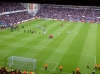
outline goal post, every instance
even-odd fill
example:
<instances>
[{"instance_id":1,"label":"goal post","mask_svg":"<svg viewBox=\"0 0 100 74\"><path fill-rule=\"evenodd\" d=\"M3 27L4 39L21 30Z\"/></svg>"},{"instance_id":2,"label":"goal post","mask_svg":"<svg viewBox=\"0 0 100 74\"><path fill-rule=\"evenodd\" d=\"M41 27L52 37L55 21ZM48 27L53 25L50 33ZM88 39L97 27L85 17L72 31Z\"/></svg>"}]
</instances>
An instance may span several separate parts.
<instances>
[{"instance_id":1,"label":"goal post","mask_svg":"<svg viewBox=\"0 0 100 74\"><path fill-rule=\"evenodd\" d=\"M15 68L25 70L34 71L36 68L36 59L28 58L15 56L12 56L8 58L8 64L10 68Z\"/></svg>"}]
</instances>

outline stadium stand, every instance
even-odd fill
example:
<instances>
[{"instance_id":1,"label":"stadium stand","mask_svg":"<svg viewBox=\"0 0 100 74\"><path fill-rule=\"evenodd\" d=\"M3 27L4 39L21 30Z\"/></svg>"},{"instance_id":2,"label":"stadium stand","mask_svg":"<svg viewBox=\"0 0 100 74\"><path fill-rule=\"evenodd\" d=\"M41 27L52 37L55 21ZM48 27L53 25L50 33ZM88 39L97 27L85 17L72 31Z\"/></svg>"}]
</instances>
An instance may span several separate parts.
<instances>
[{"instance_id":1,"label":"stadium stand","mask_svg":"<svg viewBox=\"0 0 100 74\"><path fill-rule=\"evenodd\" d=\"M30 71L24 70L25 71L15 70L8 70L7 68L3 67L1 67L0 70L0 74L36 74L32 71Z\"/></svg>"},{"instance_id":2,"label":"stadium stand","mask_svg":"<svg viewBox=\"0 0 100 74\"><path fill-rule=\"evenodd\" d=\"M10 2L0 2L0 13L13 11L19 10L23 10L27 8L25 8L21 5L19 3L15 3L14 1L14 3Z\"/></svg>"},{"instance_id":3,"label":"stadium stand","mask_svg":"<svg viewBox=\"0 0 100 74\"><path fill-rule=\"evenodd\" d=\"M74 6L70 6L64 5L60 6L54 5L49 5L43 4L45 5L41 5L41 7L37 14L35 15L38 17L42 18L46 18L61 19L66 19L72 21L77 21L92 22L100 22L100 18L96 18L99 17L100 17L100 13L99 12L100 8L96 7L87 6L83 7L85 6L76 6L78 7Z\"/></svg>"},{"instance_id":4,"label":"stadium stand","mask_svg":"<svg viewBox=\"0 0 100 74\"><path fill-rule=\"evenodd\" d=\"M36 14L35 16L42 18L49 18L61 20L62 19L70 21L81 22L95 22L100 23L100 14L99 12L100 8L93 6L95 7L87 6L79 6L63 5L55 5L41 4L40 9ZM24 20L26 20L32 18L33 16L27 13L29 12L26 11L22 11L24 12L18 12L10 14L0 15L0 24L4 25L4 26L8 27L15 24L15 23L22 22ZM25 8L19 3L13 2L15 3L9 2L0 2L0 13L9 12L20 10L24 10L27 8Z\"/></svg>"},{"instance_id":5,"label":"stadium stand","mask_svg":"<svg viewBox=\"0 0 100 74\"><path fill-rule=\"evenodd\" d=\"M21 4L17 3L13 2L15 3L9 2L0 2L0 15L1 13L0 17L0 25L3 25L0 27L6 26L4 27L8 27L15 24L19 22L21 22L28 19L33 18L33 16L32 15L27 12L29 11L22 11L22 10L25 10L27 8L24 8ZM1 14L7 12L19 11L17 10L21 10L21 11L22 12L15 12L13 13Z\"/></svg>"},{"instance_id":6,"label":"stadium stand","mask_svg":"<svg viewBox=\"0 0 100 74\"><path fill-rule=\"evenodd\" d=\"M7 15L9 14L5 15L3 15L0 17L0 21L7 25L8 26L13 25L15 23L20 22L24 20L26 20L32 18L32 16L30 14L29 15L27 11L23 11L25 12L20 12L11 14Z\"/></svg>"}]
</instances>

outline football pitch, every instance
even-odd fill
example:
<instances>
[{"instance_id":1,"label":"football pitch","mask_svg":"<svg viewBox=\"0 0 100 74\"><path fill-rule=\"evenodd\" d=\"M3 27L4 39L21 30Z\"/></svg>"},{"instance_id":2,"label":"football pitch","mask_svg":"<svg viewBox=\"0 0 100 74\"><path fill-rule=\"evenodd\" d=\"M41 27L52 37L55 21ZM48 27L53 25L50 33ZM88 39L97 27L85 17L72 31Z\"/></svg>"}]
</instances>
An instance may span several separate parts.
<instances>
[{"instance_id":1,"label":"football pitch","mask_svg":"<svg viewBox=\"0 0 100 74\"><path fill-rule=\"evenodd\" d=\"M12 33L9 28L2 30L0 30L0 67L5 66L5 58L7 59L10 56L17 56L21 57L32 58L36 59L36 72L39 74L55 74L53 73L60 74L72 74L72 71L76 71L76 68L79 67L82 74L91 74L91 73L94 69L94 64L100 64L100 28L100 24L92 23L74 22L69 22L53 20L49 20L38 19L34 20L20 24L19 25L19 32L16 30L15 29ZM37 25L39 25L43 27L43 29L45 24L48 27L45 27L47 33L45 35L42 29L37 27ZM33 33L33 34L27 32L27 30L31 30L36 31L36 34ZM48 67L47 71L45 70L44 69L44 64L48 63ZM100 70L95 70L96 74L100 74ZM49 35L53 34L53 38L51 39L49 39ZM62 72L59 71L59 67L62 66ZM88 70L87 65L89 63L90 68ZM9 62L6 59L6 64L7 63ZM26 30L25 34L24 31L24 30ZM60 25L63 24L63 26ZM24 28L21 27L24 26ZM67 32L70 31L70 33ZM40 31L40 35L39 33ZM7 64L6 65L7 68Z\"/></svg>"}]
</instances>

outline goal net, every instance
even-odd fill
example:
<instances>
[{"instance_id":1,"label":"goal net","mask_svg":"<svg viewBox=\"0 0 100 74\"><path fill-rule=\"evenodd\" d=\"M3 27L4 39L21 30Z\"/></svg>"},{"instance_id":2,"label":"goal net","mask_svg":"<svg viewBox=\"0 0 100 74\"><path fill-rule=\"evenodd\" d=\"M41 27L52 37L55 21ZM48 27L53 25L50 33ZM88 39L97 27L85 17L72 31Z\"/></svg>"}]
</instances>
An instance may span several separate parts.
<instances>
[{"instance_id":1,"label":"goal net","mask_svg":"<svg viewBox=\"0 0 100 74\"><path fill-rule=\"evenodd\" d=\"M15 56L12 56L8 58L8 61L9 67L14 68L21 69L25 70L34 71L34 70L36 67L36 59L28 58Z\"/></svg>"}]
</instances>

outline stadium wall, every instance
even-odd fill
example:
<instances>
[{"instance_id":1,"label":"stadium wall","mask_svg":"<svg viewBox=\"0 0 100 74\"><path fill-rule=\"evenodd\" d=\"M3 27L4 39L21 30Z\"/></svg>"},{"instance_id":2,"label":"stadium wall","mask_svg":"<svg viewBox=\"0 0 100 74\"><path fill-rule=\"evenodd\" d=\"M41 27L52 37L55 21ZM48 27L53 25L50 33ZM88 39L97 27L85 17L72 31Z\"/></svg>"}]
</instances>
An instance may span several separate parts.
<instances>
[{"instance_id":1,"label":"stadium wall","mask_svg":"<svg viewBox=\"0 0 100 74\"><path fill-rule=\"evenodd\" d=\"M32 3L19 3L26 8L29 14L33 15L34 17L35 15L38 11L40 8L40 4Z\"/></svg>"},{"instance_id":2,"label":"stadium wall","mask_svg":"<svg viewBox=\"0 0 100 74\"><path fill-rule=\"evenodd\" d=\"M32 3L28 3L28 12L34 16L35 16L35 15L38 11L40 8L40 4Z\"/></svg>"},{"instance_id":3,"label":"stadium wall","mask_svg":"<svg viewBox=\"0 0 100 74\"><path fill-rule=\"evenodd\" d=\"M33 15L34 17L35 15L38 11L40 8L40 4L32 3L19 3L26 8L29 14Z\"/></svg>"},{"instance_id":4,"label":"stadium wall","mask_svg":"<svg viewBox=\"0 0 100 74\"><path fill-rule=\"evenodd\" d=\"M28 9L28 3L20 3L21 5L27 9Z\"/></svg>"}]
</instances>

